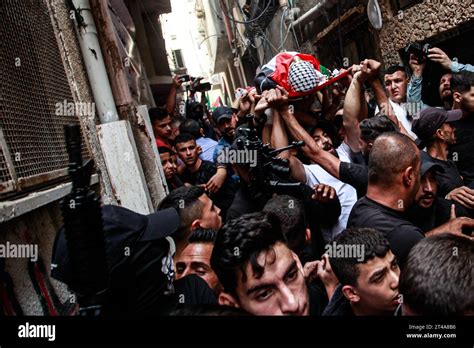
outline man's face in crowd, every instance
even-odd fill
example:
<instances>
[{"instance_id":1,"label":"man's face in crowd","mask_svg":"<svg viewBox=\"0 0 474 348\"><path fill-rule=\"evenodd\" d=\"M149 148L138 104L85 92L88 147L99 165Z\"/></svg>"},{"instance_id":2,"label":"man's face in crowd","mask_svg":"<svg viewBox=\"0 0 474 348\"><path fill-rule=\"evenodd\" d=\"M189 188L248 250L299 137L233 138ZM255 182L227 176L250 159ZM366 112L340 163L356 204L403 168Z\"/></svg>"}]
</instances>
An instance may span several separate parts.
<instances>
[{"instance_id":1,"label":"man's face in crowd","mask_svg":"<svg viewBox=\"0 0 474 348\"><path fill-rule=\"evenodd\" d=\"M231 115L233 116L228 118L226 117L221 118L217 124L218 129L226 138L233 139L235 135L236 126L237 122L237 117L235 114Z\"/></svg>"},{"instance_id":2,"label":"man's face in crowd","mask_svg":"<svg viewBox=\"0 0 474 348\"><path fill-rule=\"evenodd\" d=\"M161 163L163 168L166 179L170 180L173 176L177 174L177 161L176 156L170 154L170 153L167 152L165 153L160 154Z\"/></svg>"},{"instance_id":3,"label":"man's face in crowd","mask_svg":"<svg viewBox=\"0 0 474 348\"><path fill-rule=\"evenodd\" d=\"M334 147L331 139L328 135L324 130L320 128L316 128L312 135L317 145L325 151L329 152L334 155L336 155L336 151Z\"/></svg>"},{"instance_id":4,"label":"man's face in crowd","mask_svg":"<svg viewBox=\"0 0 474 348\"><path fill-rule=\"evenodd\" d=\"M219 215L221 210L219 207L215 206L212 200L204 193L199 199L203 206L202 210L202 214L199 220L199 226L203 228L213 229L217 230L222 227L222 219L220 215Z\"/></svg>"},{"instance_id":5,"label":"man's face in crowd","mask_svg":"<svg viewBox=\"0 0 474 348\"><path fill-rule=\"evenodd\" d=\"M168 116L162 120L155 120L153 123L153 129L155 136L156 137L167 140L172 136L171 120L171 116Z\"/></svg>"},{"instance_id":6,"label":"man's face in crowd","mask_svg":"<svg viewBox=\"0 0 474 348\"><path fill-rule=\"evenodd\" d=\"M186 166L190 167L194 166L198 159L199 153L199 149L195 141L191 140L186 142L176 144L175 146L177 151L180 158L185 164Z\"/></svg>"},{"instance_id":7,"label":"man's face in crowd","mask_svg":"<svg viewBox=\"0 0 474 348\"><path fill-rule=\"evenodd\" d=\"M406 100L407 86L409 81L405 73L401 71L397 71L392 74L385 74L384 79L385 85L390 99L394 102L399 103L405 102Z\"/></svg>"},{"instance_id":8,"label":"man's face in crowd","mask_svg":"<svg viewBox=\"0 0 474 348\"><path fill-rule=\"evenodd\" d=\"M451 86L450 86L452 75L451 73L447 73L442 76L440 80L439 89L439 93L441 100L445 101L449 101L452 102L452 97Z\"/></svg>"},{"instance_id":9,"label":"man's face in crowd","mask_svg":"<svg viewBox=\"0 0 474 348\"><path fill-rule=\"evenodd\" d=\"M415 199L415 203L422 208L430 208L434 202L437 192L437 182L435 178L435 174L432 170L428 170L421 178L421 183Z\"/></svg>"},{"instance_id":10,"label":"man's face in crowd","mask_svg":"<svg viewBox=\"0 0 474 348\"><path fill-rule=\"evenodd\" d=\"M400 271L395 255L389 250L384 258L376 257L364 263L357 265L360 274L359 275L356 286L344 285L343 292L353 305L359 307L363 313L371 315L376 315L394 311L399 303L399 295L398 286ZM346 290L352 288L352 291Z\"/></svg>"},{"instance_id":11,"label":"man's face in crowd","mask_svg":"<svg viewBox=\"0 0 474 348\"><path fill-rule=\"evenodd\" d=\"M449 145L456 144L455 128L456 127L449 123L444 123L440 129L440 131L442 134L444 138L444 142L448 144Z\"/></svg>"},{"instance_id":12,"label":"man's face in crowd","mask_svg":"<svg viewBox=\"0 0 474 348\"><path fill-rule=\"evenodd\" d=\"M466 92L462 93L458 92L454 92L453 95L454 100L458 103L463 111L469 113L474 113L474 86L471 86L470 90Z\"/></svg>"},{"instance_id":13,"label":"man's face in crowd","mask_svg":"<svg viewBox=\"0 0 474 348\"><path fill-rule=\"evenodd\" d=\"M213 243L192 243L185 248L178 257L176 261L176 280L191 274L195 274L204 279L211 289L212 289L217 293L221 287L218 279L210 264L210 260L213 248Z\"/></svg>"},{"instance_id":14,"label":"man's face in crowd","mask_svg":"<svg viewBox=\"0 0 474 348\"><path fill-rule=\"evenodd\" d=\"M257 258L258 264L264 267L263 274L257 279L249 262L245 267L245 278L240 270L237 275L237 286L235 290L235 296L232 296L231 302L235 305L254 315L309 315L309 298L301 264L297 256L283 243L277 242L273 247L266 251L260 253ZM232 295L225 294L227 297Z\"/></svg>"}]
</instances>

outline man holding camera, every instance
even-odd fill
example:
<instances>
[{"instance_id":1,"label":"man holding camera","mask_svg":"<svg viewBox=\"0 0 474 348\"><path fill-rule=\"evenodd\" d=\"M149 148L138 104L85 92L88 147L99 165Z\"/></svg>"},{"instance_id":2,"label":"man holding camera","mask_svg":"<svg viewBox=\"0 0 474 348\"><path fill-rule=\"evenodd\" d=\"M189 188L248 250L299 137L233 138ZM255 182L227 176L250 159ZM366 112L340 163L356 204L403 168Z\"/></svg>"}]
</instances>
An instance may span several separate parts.
<instances>
[{"instance_id":1,"label":"man holding camera","mask_svg":"<svg viewBox=\"0 0 474 348\"><path fill-rule=\"evenodd\" d=\"M461 64L456 59L452 60L450 58L441 48L426 46L426 57L421 57L422 61L415 54L411 53L410 56L409 63L412 74L408 87L407 94L407 98L408 102L416 102L421 103L422 108L428 107L422 102L422 91L423 73L426 67L427 59L433 62L440 64L444 71L439 81L439 96L443 104L443 108L446 110L450 110L453 106L453 98L450 86L451 79L453 73L466 72L474 72L474 66L469 64Z\"/></svg>"}]
</instances>

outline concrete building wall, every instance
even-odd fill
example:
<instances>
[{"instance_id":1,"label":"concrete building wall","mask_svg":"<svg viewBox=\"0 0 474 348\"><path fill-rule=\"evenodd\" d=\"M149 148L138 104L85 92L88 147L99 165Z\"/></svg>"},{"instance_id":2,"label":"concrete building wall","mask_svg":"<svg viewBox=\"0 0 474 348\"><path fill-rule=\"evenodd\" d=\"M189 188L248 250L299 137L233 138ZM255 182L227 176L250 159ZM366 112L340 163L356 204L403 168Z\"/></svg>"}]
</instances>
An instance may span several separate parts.
<instances>
[{"instance_id":1,"label":"concrete building wall","mask_svg":"<svg viewBox=\"0 0 474 348\"><path fill-rule=\"evenodd\" d=\"M64 315L73 314L77 309L74 296L68 290L66 285L49 277L53 244L57 232L63 223L59 202L71 189L70 183L63 183L51 187L46 190L36 191L22 198L15 197L0 202L0 245L31 245L38 248L38 260L32 260L25 258L8 257L0 260L0 289L6 290L7 296L1 304L0 308L5 314L28 315ZM69 85L75 102L93 103L94 99L84 65L71 15L63 0L45 0L49 13ZM112 185L99 141L96 127L99 122L96 116L81 116L80 122L86 144L95 164L96 173L93 177L93 186L100 194L104 204L117 204L116 193ZM160 185L160 175L151 183L156 186ZM145 143L153 140L139 138ZM164 188L162 187L159 196L163 196ZM138 125L146 127L144 122Z\"/></svg>"},{"instance_id":2,"label":"concrete building wall","mask_svg":"<svg viewBox=\"0 0 474 348\"><path fill-rule=\"evenodd\" d=\"M23 258L6 258L1 280L4 283L9 276L12 280L13 290L8 299L12 303L17 301L20 307L20 312L15 314L34 315L64 315L71 314L75 308L75 299L68 290L66 285L49 277L53 244L57 232L63 223L59 199L70 191L70 187L65 184L59 184L49 190L42 201L38 199L39 193L35 193L24 198L11 206L12 215L21 210L30 211L0 224L0 244L4 245L8 242L17 245L31 244L38 247L39 258L35 263ZM64 1L58 0L51 0L46 2L50 11L51 19L68 80L75 102L93 103L94 101L80 51L79 46L70 15ZM103 202L107 204L115 204L116 200L98 140L96 129L97 119L93 116L85 116L80 119L85 141L94 161L100 184L95 186L100 192ZM4 204L16 202L11 201Z\"/></svg>"}]
</instances>

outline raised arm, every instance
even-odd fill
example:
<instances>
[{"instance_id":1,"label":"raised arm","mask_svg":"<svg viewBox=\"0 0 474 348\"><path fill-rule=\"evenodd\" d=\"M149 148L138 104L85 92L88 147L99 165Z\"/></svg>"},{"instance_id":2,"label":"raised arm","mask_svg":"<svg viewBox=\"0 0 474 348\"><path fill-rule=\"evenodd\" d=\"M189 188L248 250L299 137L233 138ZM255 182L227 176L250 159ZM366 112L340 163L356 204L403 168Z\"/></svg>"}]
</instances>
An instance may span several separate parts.
<instances>
[{"instance_id":1,"label":"raised arm","mask_svg":"<svg viewBox=\"0 0 474 348\"><path fill-rule=\"evenodd\" d=\"M283 88L279 86L275 90L275 96L281 101L275 107L281 116L285 123L289 132L294 140L299 141L303 140L305 144L302 148L305 154L309 157L311 161L320 165L334 177L339 178L339 171L340 159L321 149L314 140L299 123L289 109L288 104L288 92Z\"/></svg>"},{"instance_id":2,"label":"raised arm","mask_svg":"<svg viewBox=\"0 0 474 348\"><path fill-rule=\"evenodd\" d=\"M173 82L169 93L167 98L166 105L166 109L168 113L168 114L173 115L175 111L176 105L176 100L177 90L181 85L182 83L178 76L174 76L173 78Z\"/></svg>"},{"instance_id":3,"label":"raised arm","mask_svg":"<svg viewBox=\"0 0 474 348\"><path fill-rule=\"evenodd\" d=\"M361 110L362 101L361 98L361 93L363 96L363 90L362 86L363 82L361 78L361 72L356 72L347 92L344 103L343 122L344 129L347 135L348 144L353 152L360 152L359 140L360 136L359 117Z\"/></svg>"}]
</instances>

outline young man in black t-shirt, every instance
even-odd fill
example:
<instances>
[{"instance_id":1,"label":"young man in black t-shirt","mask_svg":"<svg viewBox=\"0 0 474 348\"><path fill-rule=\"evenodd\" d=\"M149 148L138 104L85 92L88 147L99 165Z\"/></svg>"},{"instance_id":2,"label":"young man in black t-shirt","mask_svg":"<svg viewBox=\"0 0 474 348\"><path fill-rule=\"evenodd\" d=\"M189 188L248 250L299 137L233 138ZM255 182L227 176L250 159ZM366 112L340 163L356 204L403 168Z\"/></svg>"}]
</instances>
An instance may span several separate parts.
<instances>
[{"instance_id":1,"label":"young man in black t-shirt","mask_svg":"<svg viewBox=\"0 0 474 348\"><path fill-rule=\"evenodd\" d=\"M400 271L396 257L390 249L390 244L381 232L367 228L358 228L354 229L347 229L340 234L328 248L329 260L333 271L340 283L336 289L329 303L324 310L323 315L332 316L375 315L393 315L400 302L398 286Z\"/></svg>"},{"instance_id":2,"label":"young man in black t-shirt","mask_svg":"<svg viewBox=\"0 0 474 348\"><path fill-rule=\"evenodd\" d=\"M203 186L210 193L210 197L221 210L221 216L225 218L227 210L232 203L235 193L232 185L227 178L227 174L225 168L217 168L214 163L202 160L199 157L200 148L196 143L196 141L192 135L184 133L177 136L175 140L175 145L178 155L185 165L185 168L180 177L183 182L193 185Z\"/></svg>"}]
</instances>

